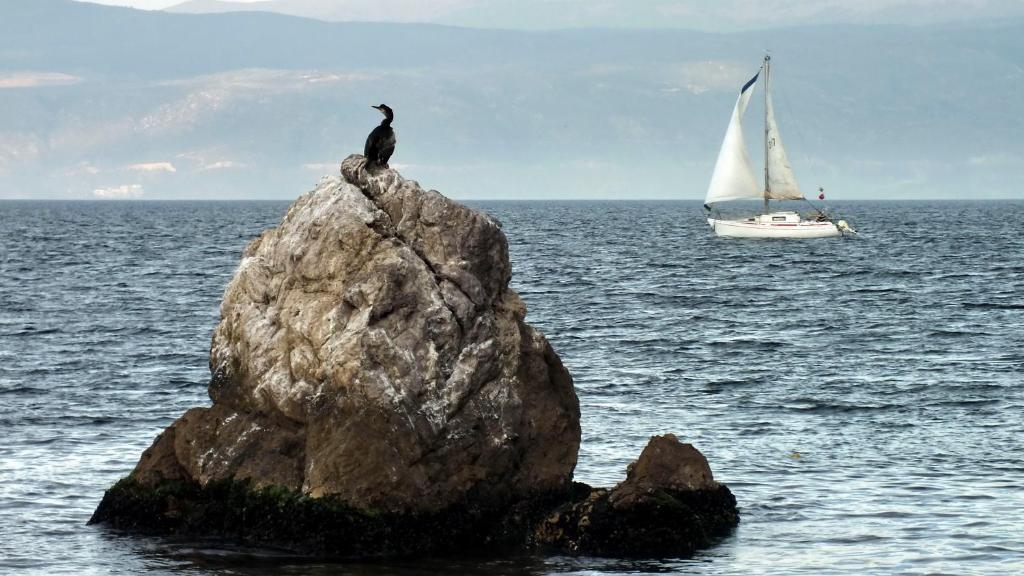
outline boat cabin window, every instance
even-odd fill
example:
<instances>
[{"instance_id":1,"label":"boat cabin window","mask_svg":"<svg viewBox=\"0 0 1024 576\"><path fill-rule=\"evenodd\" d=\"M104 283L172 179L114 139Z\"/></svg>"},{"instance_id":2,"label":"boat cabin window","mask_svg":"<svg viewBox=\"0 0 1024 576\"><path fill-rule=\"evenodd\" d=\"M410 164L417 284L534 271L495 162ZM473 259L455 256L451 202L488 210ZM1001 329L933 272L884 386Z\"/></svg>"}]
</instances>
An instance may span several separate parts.
<instances>
[{"instance_id":1,"label":"boat cabin window","mask_svg":"<svg viewBox=\"0 0 1024 576\"><path fill-rule=\"evenodd\" d=\"M787 220L785 216L773 216L772 219L773 222L784 222Z\"/></svg>"}]
</instances>

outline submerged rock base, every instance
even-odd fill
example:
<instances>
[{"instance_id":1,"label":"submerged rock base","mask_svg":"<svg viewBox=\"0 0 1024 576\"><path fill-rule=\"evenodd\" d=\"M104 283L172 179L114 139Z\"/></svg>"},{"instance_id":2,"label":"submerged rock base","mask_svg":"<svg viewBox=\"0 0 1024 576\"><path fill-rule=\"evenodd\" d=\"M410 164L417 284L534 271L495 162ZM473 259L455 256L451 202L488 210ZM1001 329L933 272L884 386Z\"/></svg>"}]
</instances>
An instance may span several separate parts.
<instances>
[{"instance_id":1,"label":"submerged rock base","mask_svg":"<svg viewBox=\"0 0 1024 576\"><path fill-rule=\"evenodd\" d=\"M534 529L536 543L541 548L569 553L595 556L632 557L683 557L712 544L716 538L726 535L738 524L739 518L734 497L727 487L721 486L715 489L692 491L658 490L649 495L645 500L627 508L617 508L609 497L610 491L606 489L593 489L585 500L566 504L548 517Z\"/></svg>"},{"instance_id":2,"label":"submerged rock base","mask_svg":"<svg viewBox=\"0 0 1024 576\"><path fill-rule=\"evenodd\" d=\"M166 481L154 486L142 485L127 477L106 492L90 523L102 523L114 528L143 534L205 539L224 539L257 546L267 546L300 554L339 558L393 557L466 551L495 552L522 550L527 543L532 528L560 503L589 493L589 487L577 484L569 490L522 500L511 506L495 506L469 499L464 504L435 512L401 513L356 509L337 496L312 497L284 488L255 488L250 482L229 480L213 481L204 486L178 481Z\"/></svg>"},{"instance_id":3,"label":"submerged rock base","mask_svg":"<svg viewBox=\"0 0 1024 576\"><path fill-rule=\"evenodd\" d=\"M313 497L283 487L255 487L250 481L216 480L203 485L193 482L165 480L154 485L142 484L129 477L108 489L89 524L101 523L117 529L153 535L227 539L251 545L268 546L301 554L338 558L390 557L461 552L496 553L532 550L600 556L645 557L683 557L709 545L735 527L739 520L735 498L726 486L714 482L700 452L668 435L653 438L639 460L631 466L626 480L611 490L574 482L565 489L503 503L470 494L462 503L439 511L402 513L355 508L338 496Z\"/></svg>"}]
</instances>

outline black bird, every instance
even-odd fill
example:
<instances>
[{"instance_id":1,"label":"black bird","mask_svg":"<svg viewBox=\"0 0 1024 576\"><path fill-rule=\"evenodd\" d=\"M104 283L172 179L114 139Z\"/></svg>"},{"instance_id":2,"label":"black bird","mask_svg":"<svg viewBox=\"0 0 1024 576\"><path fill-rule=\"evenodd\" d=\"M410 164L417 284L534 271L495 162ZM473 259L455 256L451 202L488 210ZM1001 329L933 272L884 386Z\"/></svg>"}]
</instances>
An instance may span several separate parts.
<instances>
[{"instance_id":1,"label":"black bird","mask_svg":"<svg viewBox=\"0 0 1024 576\"><path fill-rule=\"evenodd\" d=\"M394 151L397 140L394 131L391 126L394 116L392 109L384 104L372 107L384 114L385 118L369 135L364 146L364 155L367 159L367 166L374 165L387 168L388 162Z\"/></svg>"}]
</instances>

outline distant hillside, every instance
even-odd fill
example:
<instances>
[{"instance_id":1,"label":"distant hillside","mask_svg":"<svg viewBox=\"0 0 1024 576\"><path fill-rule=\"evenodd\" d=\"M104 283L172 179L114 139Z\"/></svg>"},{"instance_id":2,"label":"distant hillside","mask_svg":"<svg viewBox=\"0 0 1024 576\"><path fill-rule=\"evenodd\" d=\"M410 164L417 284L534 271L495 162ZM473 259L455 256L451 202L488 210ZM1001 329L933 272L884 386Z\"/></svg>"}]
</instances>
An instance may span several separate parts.
<instances>
[{"instance_id":1,"label":"distant hillside","mask_svg":"<svg viewBox=\"0 0 1024 576\"><path fill-rule=\"evenodd\" d=\"M562 0L429 0L266 0L259 2L228 2L213 0L192 0L168 9L175 12L206 13L232 11L263 10L330 21L366 21L431 23L477 27L535 30L581 27L652 28L678 28L717 31L754 30L809 25L855 24L860 25L930 25L971 21L1003 21L1024 17L1024 3L1019 0L945 0L937 2L898 0L843 1L787 0L647 0L626 1Z\"/></svg>"},{"instance_id":2,"label":"distant hillside","mask_svg":"<svg viewBox=\"0 0 1024 576\"><path fill-rule=\"evenodd\" d=\"M458 28L427 24L332 23L261 12L198 15L140 11L59 0L4 0L0 5L0 196L91 196L97 192L147 197L271 197L313 181L348 153L361 150L365 135L380 119L370 105L384 102L395 108L399 145L394 160L409 176L464 197L702 197L739 85L756 71L766 47L774 53L777 111L797 175L808 189L824 185L832 197L1020 196L1024 73L1018 62L1024 43L1020 22L912 27L824 26L726 34L673 30L582 29L539 32ZM756 121L750 122L750 141L757 142ZM761 114L756 98L749 115Z\"/></svg>"},{"instance_id":3,"label":"distant hillside","mask_svg":"<svg viewBox=\"0 0 1024 576\"><path fill-rule=\"evenodd\" d=\"M189 0L180 4L165 9L165 11L175 13L192 13L196 14L205 13L219 13L245 11L263 11L280 12L284 13L280 8L279 3L268 0L259 2L241 3L222 0Z\"/></svg>"},{"instance_id":4,"label":"distant hillside","mask_svg":"<svg viewBox=\"0 0 1024 576\"><path fill-rule=\"evenodd\" d=\"M460 7L465 4L457 0L267 0L256 2L230 2L219 0L190 0L166 9L166 11L176 13L215 13L253 11L266 11L295 16L338 22L367 21L394 22L444 23L445 18L461 13Z\"/></svg>"}]
</instances>

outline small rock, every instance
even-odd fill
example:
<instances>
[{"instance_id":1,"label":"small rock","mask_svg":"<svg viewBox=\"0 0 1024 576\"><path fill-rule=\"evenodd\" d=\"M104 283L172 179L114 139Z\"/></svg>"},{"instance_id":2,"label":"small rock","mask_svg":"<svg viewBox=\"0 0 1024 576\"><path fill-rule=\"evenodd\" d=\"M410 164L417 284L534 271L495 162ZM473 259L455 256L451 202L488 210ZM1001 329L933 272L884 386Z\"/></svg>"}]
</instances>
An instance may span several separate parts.
<instances>
[{"instance_id":1,"label":"small rock","mask_svg":"<svg viewBox=\"0 0 1024 576\"><path fill-rule=\"evenodd\" d=\"M714 481L711 469L704 455L690 444L681 443L673 434L652 437L638 459L627 468L627 478L610 492L609 499L615 507L627 507L656 490L688 491L717 489L718 483Z\"/></svg>"},{"instance_id":2,"label":"small rock","mask_svg":"<svg viewBox=\"0 0 1024 576\"><path fill-rule=\"evenodd\" d=\"M686 556L710 544L718 537L728 533L740 521L735 499L727 487L714 481L704 456L694 446L680 443L674 435L654 436L637 461L629 466L627 479L611 490L594 489L589 496L564 505L537 527L534 538L539 545L556 550L603 556L671 557Z\"/></svg>"}]
</instances>

